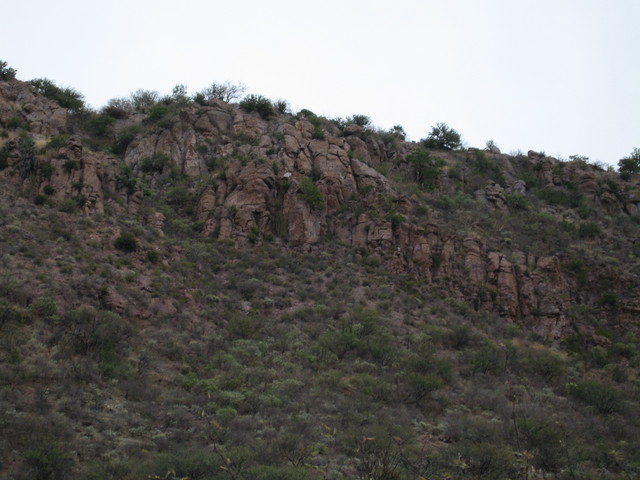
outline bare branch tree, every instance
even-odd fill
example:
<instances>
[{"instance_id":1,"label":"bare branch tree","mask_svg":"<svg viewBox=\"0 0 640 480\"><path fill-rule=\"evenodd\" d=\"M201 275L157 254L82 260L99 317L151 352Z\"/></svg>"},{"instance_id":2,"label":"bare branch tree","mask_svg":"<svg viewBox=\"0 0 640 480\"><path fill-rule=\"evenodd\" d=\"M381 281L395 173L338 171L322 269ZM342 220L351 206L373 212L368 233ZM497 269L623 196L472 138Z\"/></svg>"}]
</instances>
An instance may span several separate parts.
<instances>
[{"instance_id":1,"label":"bare branch tree","mask_svg":"<svg viewBox=\"0 0 640 480\"><path fill-rule=\"evenodd\" d=\"M246 92L246 87L242 84L234 84L228 81L223 83L213 83L207 88L200 92L205 98L207 100L217 99L229 103L240 98Z\"/></svg>"}]
</instances>

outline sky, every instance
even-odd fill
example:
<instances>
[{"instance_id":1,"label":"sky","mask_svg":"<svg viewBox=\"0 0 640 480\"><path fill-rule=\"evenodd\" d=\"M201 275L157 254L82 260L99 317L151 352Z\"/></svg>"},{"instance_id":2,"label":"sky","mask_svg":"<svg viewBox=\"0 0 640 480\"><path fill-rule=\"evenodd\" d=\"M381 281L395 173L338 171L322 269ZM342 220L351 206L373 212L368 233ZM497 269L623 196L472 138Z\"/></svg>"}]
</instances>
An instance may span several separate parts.
<instances>
[{"instance_id":1,"label":"sky","mask_svg":"<svg viewBox=\"0 0 640 480\"><path fill-rule=\"evenodd\" d=\"M0 30L0 58L17 70L18 79L48 78L83 94L88 105L99 109L111 98L126 97L139 88L169 94L175 85L184 84L191 95L215 82L244 83L247 92L289 102L293 113L305 108L329 118L366 114L382 130L401 124L411 140L425 138L436 123L443 122L459 132L467 146L483 148L490 139L505 153L533 150L563 159L576 154L613 166L640 144L640 0L326 0L319 2L284 0L181 0L117 0L94 2L83 0L19 0L2 5L3 26Z\"/></svg>"}]
</instances>

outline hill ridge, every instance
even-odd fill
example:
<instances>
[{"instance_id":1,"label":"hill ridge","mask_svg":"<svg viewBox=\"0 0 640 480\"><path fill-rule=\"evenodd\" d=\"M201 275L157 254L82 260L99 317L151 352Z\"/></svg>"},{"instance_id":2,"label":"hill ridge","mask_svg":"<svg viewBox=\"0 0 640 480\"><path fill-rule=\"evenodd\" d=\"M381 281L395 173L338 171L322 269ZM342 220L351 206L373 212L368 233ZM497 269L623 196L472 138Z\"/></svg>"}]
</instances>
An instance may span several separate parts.
<instances>
[{"instance_id":1,"label":"hill ridge","mask_svg":"<svg viewBox=\"0 0 640 480\"><path fill-rule=\"evenodd\" d=\"M578 157L566 162L531 151L525 156L439 143L435 131L423 142L405 142L400 128L377 132L363 115L346 121L326 119L304 110L295 115L257 95L239 103L175 96L91 111L44 96L43 88L11 79L0 81L0 247L3 272L0 278L0 365L3 439L0 443L0 473L7 478L380 478L584 478L601 473L608 478L628 478L639 472L637 424L639 351L640 287L640 177L607 171Z\"/></svg>"}]
</instances>

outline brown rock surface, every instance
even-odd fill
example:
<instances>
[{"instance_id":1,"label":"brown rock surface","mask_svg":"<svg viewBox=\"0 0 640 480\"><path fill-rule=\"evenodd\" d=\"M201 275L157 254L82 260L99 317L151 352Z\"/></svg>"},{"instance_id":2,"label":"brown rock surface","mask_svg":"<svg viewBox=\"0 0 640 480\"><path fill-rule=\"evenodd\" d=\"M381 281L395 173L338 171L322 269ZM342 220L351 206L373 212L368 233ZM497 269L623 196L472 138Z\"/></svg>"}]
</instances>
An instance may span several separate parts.
<instances>
[{"instance_id":1,"label":"brown rock surface","mask_svg":"<svg viewBox=\"0 0 640 480\"><path fill-rule=\"evenodd\" d=\"M84 214L91 215L104 213L105 201L105 192L116 193L116 181L119 171L117 160L103 153L98 153L85 149L78 138L72 137L65 146L52 153L49 161L54 168L51 176L48 182L42 182L39 188L43 189L45 185L50 185L55 189L54 198L61 202L68 199L77 198L82 198L81 207Z\"/></svg>"},{"instance_id":2,"label":"brown rock surface","mask_svg":"<svg viewBox=\"0 0 640 480\"><path fill-rule=\"evenodd\" d=\"M0 124L8 125L13 121L26 122L33 133L47 137L59 135L68 131L68 113L65 108L37 93L34 88L23 82L16 80L0 82Z\"/></svg>"},{"instance_id":3,"label":"brown rock surface","mask_svg":"<svg viewBox=\"0 0 640 480\"><path fill-rule=\"evenodd\" d=\"M475 308L497 313L510 320L531 324L544 336L561 337L571 331L569 309L577 287L563 266L567 260L555 252L533 255L525 247L494 239L482 229L487 219L467 219L463 226L455 224L456 211L437 209L438 198L447 194L446 188L455 186L456 179L443 177L434 191L413 190L402 182L409 177L405 152L417 149L417 144L387 139L353 124L341 129L325 119L322 125L324 139L314 135L315 123L281 114L265 120L236 106L213 100L203 107L192 105L177 111L172 124L163 126L150 123L143 113L125 120L131 124L138 124L142 127L125 152L123 161L143 180L154 187L175 187L176 178L190 180L192 191L201 192L193 216L203 226L202 233L248 247L271 239L303 252L314 251L322 238L334 238L345 245L354 246L394 272L413 275L417 280L440 286L453 298L464 299ZM144 196L133 182L123 187L118 159L108 154L91 151L75 136L62 148L38 154L38 162L50 162L53 168L50 180L37 177L38 193L43 194L46 185L53 187L55 202L79 199L85 215L102 214L108 208L121 215L141 213L144 222L162 234L165 216L143 202ZM622 188L617 177L576 162L565 163L530 151L527 158L518 158L538 179L540 187L561 189L574 184L585 197L588 205L607 205L607 211L640 216L640 196L637 185L627 184ZM6 124L16 118L30 122L35 140L44 140L67 130L67 112L19 82L0 82L0 123ZM466 191L463 184L456 193L468 196L471 190L488 208L477 211L478 216L491 215L494 223L507 223L506 192L530 195L509 156L489 153L505 177L507 188L485 178ZM168 155L177 172L170 175L140 172L141 161L160 153ZM299 188L304 177L310 177L322 196L321 206L307 204ZM447 166L444 172L467 160L462 152L437 152ZM129 307L116 291L108 291L105 302L118 312ZM155 308L169 314L174 306L157 303ZM567 221L581 222L572 211ZM392 171L391 181L379 172ZM11 182L28 184L14 175ZM430 213L416 215L417 206Z\"/></svg>"}]
</instances>

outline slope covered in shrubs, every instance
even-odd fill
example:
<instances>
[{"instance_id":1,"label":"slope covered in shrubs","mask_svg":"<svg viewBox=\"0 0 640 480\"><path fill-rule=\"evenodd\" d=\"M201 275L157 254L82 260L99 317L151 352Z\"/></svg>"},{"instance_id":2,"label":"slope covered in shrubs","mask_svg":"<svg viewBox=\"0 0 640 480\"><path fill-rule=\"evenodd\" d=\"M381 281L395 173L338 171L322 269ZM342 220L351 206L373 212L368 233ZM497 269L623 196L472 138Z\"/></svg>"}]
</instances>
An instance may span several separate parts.
<instances>
[{"instance_id":1,"label":"slope covered in shrubs","mask_svg":"<svg viewBox=\"0 0 640 480\"><path fill-rule=\"evenodd\" d=\"M225 88L189 98L182 88L165 97L142 90L99 111L71 111L65 128L37 123L5 96L0 103L1 167L0 178L0 474L3 478L168 479L514 479L630 479L640 475L639 420L638 258L637 173L622 177L578 158L564 162L537 154L503 155L489 149L462 149L459 143L432 144L442 132L445 142L461 140L442 124L423 142L404 142L401 127L377 132L363 114L344 120L319 117L307 110L291 116L283 103L256 96L245 97L245 105L221 103ZM317 235L312 242L292 244L296 218ZM7 73L0 77L0 87L32 89ZM327 167L332 155L349 167L341 178ZM181 143L192 126L197 125L193 143ZM305 164L304 152L325 152L313 161ZM229 130L216 134L204 117ZM356 178L357 188L348 191L348 174ZM165 141L166 150L148 149Z\"/></svg>"}]
</instances>

